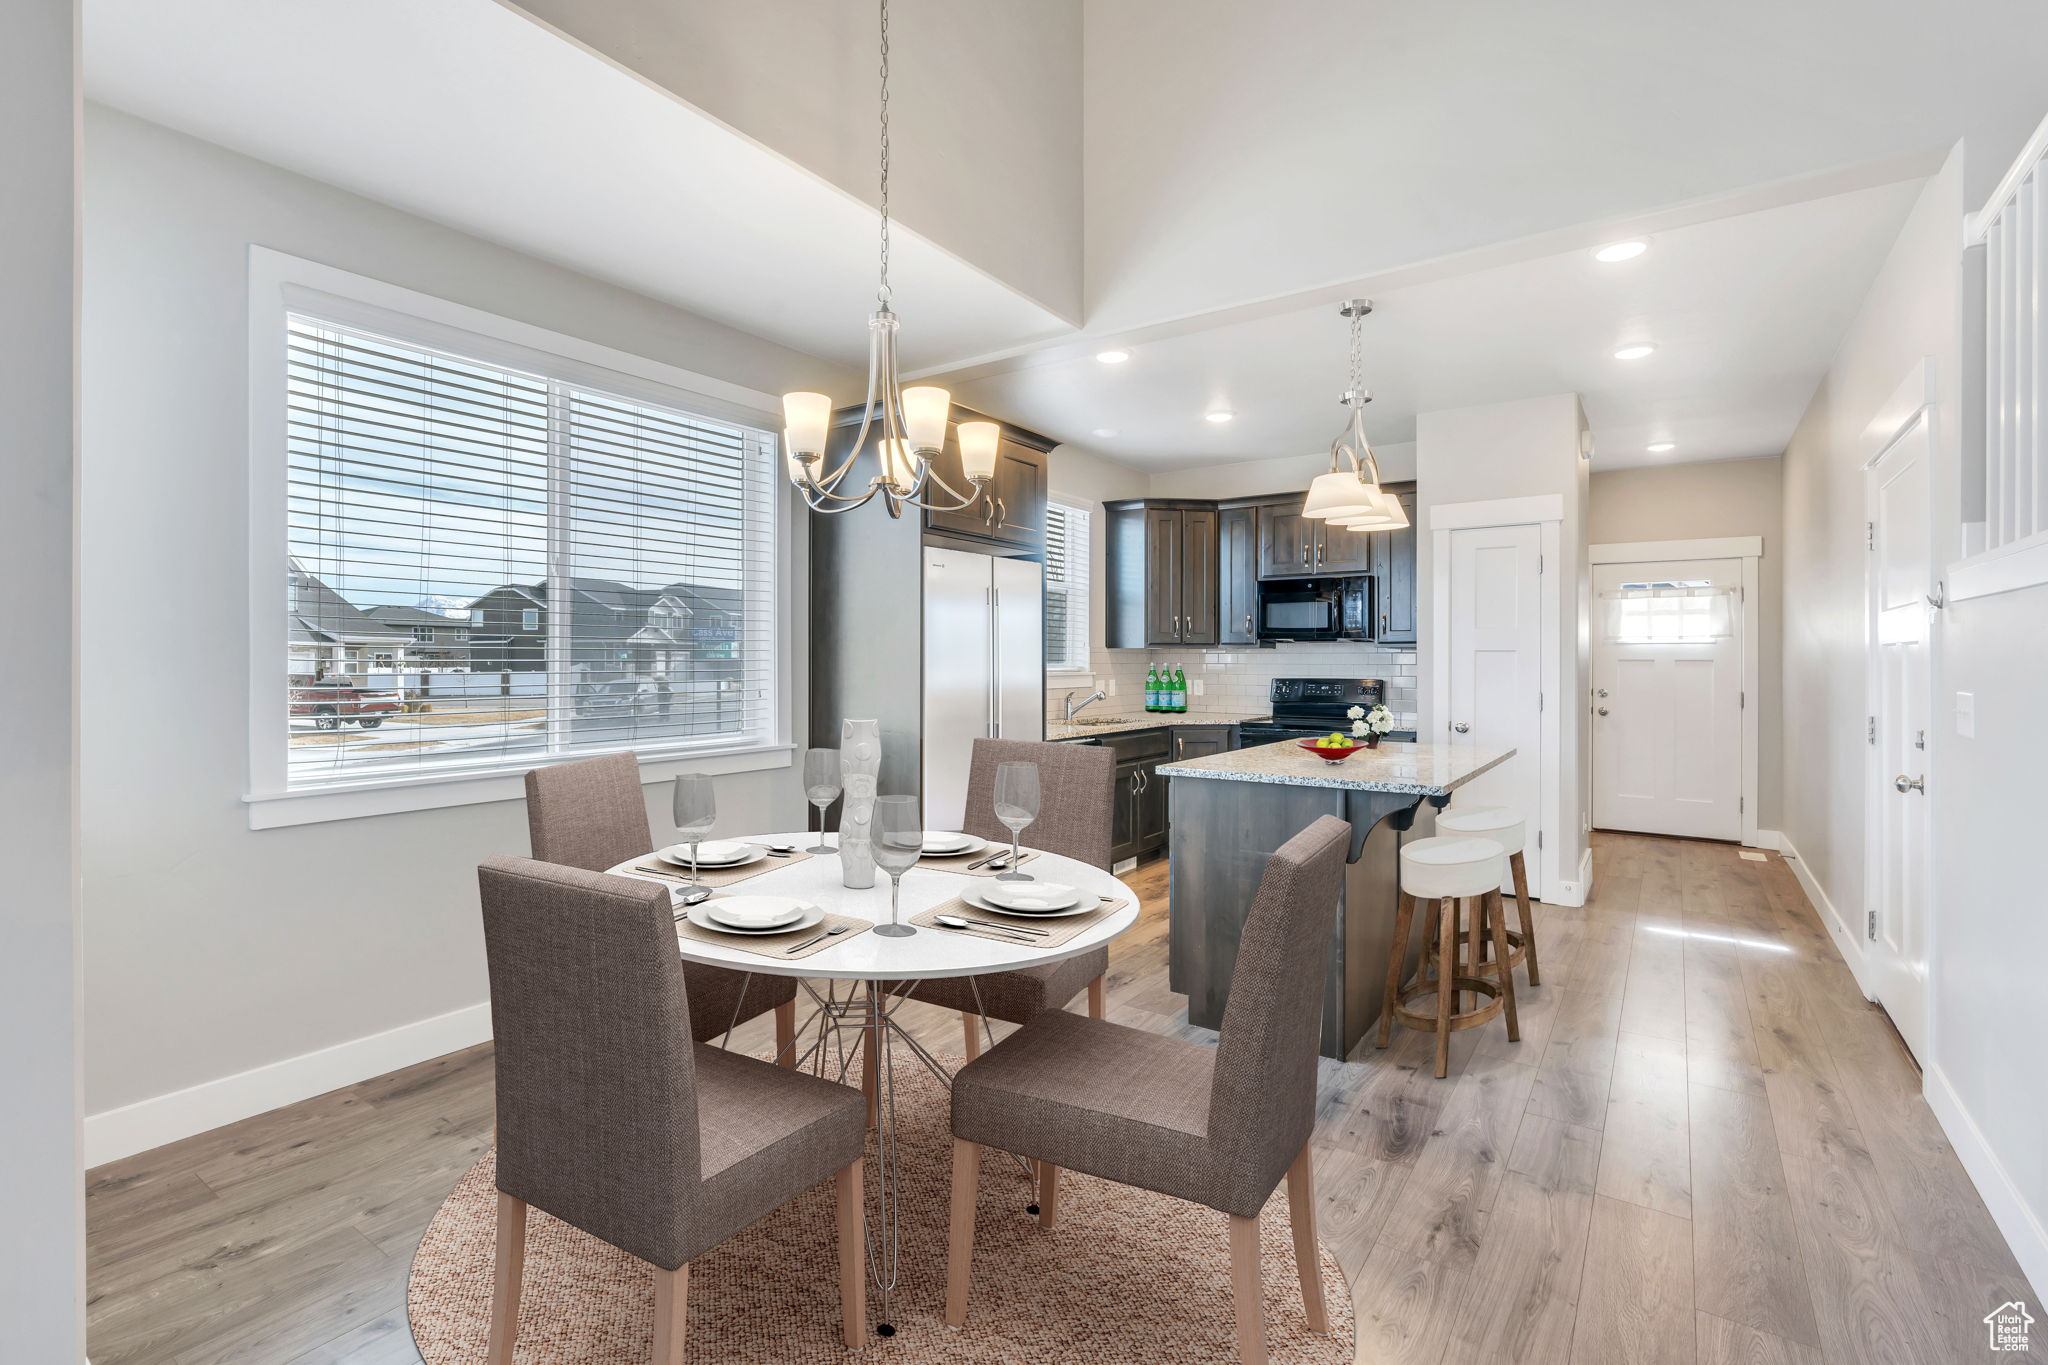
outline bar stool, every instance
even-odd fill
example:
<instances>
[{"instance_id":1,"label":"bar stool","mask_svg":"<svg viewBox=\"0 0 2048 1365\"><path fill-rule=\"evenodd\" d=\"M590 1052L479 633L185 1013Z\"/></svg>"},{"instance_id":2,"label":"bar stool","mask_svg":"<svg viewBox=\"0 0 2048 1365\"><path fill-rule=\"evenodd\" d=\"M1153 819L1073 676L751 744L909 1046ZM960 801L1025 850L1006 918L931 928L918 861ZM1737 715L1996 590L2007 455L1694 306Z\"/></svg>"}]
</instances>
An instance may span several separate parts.
<instances>
[{"instance_id":1,"label":"bar stool","mask_svg":"<svg viewBox=\"0 0 2048 1365\"><path fill-rule=\"evenodd\" d=\"M1511 971L1494 978L1458 974L1460 915L1466 916L1472 940L1471 961L1477 962L1480 935L1490 934L1496 961L1508 960L1498 888L1503 846L1493 839L1470 836L1440 836L1405 842L1400 849L1400 895L1377 1042L1379 1048L1388 1046L1393 1022L1436 1034L1435 1076L1447 1076L1450 1033L1484 1024L1504 1011L1509 1040L1520 1041ZM1424 937L1424 958L1415 978L1403 987L1401 975L1417 901L1431 902ZM1470 1008L1458 1011L1454 997L1463 992L1473 996ZM1435 1004L1427 1011L1410 1008L1410 1002L1431 996ZM1434 974L1429 971L1431 939L1435 942Z\"/></svg>"},{"instance_id":2,"label":"bar stool","mask_svg":"<svg viewBox=\"0 0 2048 1365\"><path fill-rule=\"evenodd\" d=\"M1517 810L1501 806L1479 806L1443 811L1436 818L1436 828L1440 835L1461 835L1490 839L1504 846L1515 892L1520 931L1509 930L1504 934L1512 950L1510 969L1527 961L1529 987L1541 985L1533 921L1533 902L1529 896L1524 856L1525 820ZM1494 962L1480 964L1480 972L1493 972Z\"/></svg>"}]
</instances>

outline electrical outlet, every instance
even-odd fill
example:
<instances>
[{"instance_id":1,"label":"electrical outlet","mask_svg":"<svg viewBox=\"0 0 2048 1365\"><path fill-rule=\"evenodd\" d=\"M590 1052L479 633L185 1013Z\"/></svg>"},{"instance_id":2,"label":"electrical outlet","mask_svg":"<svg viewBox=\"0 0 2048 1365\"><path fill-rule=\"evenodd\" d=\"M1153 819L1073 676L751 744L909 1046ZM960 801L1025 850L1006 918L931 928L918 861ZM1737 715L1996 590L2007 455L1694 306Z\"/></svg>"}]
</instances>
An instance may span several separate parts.
<instances>
[{"instance_id":1,"label":"electrical outlet","mask_svg":"<svg viewBox=\"0 0 2048 1365\"><path fill-rule=\"evenodd\" d=\"M1105 680L1095 679L1095 689L1104 691L1108 697L1115 697L1117 693L1116 681L1114 677Z\"/></svg>"},{"instance_id":2,"label":"electrical outlet","mask_svg":"<svg viewBox=\"0 0 2048 1365\"><path fill-rule=\"evenodd\" d=\"M1955 695L1955 729L1958 736L1973 739L1975 731L1975 699L1973 693L1959 691Z\"/></svg>"},{"instance_id":3,"label":"electrical outlet","mask_svg":"<svg viewBox=\"0 0 2048 1365\"><path fill-rule=\"evenodd\" d=\"M1200 696L1204 695L1204 689L1205 685L1203 679L1190 679L1188 682L1189 691L1191 696Z\"/></svg>"}]
</instances>

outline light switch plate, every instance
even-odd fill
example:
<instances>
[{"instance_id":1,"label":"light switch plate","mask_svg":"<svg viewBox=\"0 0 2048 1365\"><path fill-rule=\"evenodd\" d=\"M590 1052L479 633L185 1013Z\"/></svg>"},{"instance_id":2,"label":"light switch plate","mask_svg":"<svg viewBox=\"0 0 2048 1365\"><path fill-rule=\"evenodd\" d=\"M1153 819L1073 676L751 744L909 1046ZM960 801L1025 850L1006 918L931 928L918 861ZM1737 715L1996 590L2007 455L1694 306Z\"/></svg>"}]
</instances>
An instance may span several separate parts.
<instances>
[{"instance_id":1,"label":"light switch plate","mask_svg":"<svg viewBox=\"0 0 2048 1365\"><path fill-rule=\"evenodd\" d=\"M1197 696L1204 695L1204 681L1200 679L1190 679L1188 684L1190 695Z\"/></svg>"},{"instance_id":2,"label":"light switch plate","mask_svg":"<svg viewBox=\"0 0 2048 1365\"><path fill-rule=\"evenodd\" d=\"M1955 695L1955 729L1959 737L1973 738L1975 733L1975 699L1973 693L1959 691Z\"/></svg>"},{"instance_id":3,"label":"light switch plate","mask_svg":"<svg viewBox=\"0 0 2048 1365\"><path fill-rule=\"evenodd\" d=\"M1110 698L1117 695L1116 681L1113 677L1106 680L1095 680L1096 689L1104 691Z\"/></svg>"}]
</instances>

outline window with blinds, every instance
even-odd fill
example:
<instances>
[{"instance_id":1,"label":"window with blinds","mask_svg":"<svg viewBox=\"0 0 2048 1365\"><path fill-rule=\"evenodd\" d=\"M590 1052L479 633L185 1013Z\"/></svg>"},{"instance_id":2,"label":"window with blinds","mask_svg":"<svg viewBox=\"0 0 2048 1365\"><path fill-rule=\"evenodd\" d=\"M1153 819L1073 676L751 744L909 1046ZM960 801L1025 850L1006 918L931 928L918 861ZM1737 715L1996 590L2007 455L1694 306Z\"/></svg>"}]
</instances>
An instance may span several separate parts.
<instances>
[{"instance_id":1,"label":"window with blinds","mask_svg":"<svg viewBox=\"0 0 2048 1365\"><path fill-rule=\"evenodd\" d=\"M1090 513L1085 509L1055 501L1048 503L1046 517L1045 616L1046 669L1051 670L1087 670L1090 666L1089 643L1089 573Z\"/></svg>"},{"instance_id":2,"label":"window with blinds","mask_svg":"<svg viewBox=\"0 0 2048 1365\"><path fill-rule=\"evenodd\" d=\"M774 742L776 714L774 435L655 401L292 314L288 326L288 788L305 790L526 768L552 756L618 751L722 752Z\"/></svg>"}]
</instances>

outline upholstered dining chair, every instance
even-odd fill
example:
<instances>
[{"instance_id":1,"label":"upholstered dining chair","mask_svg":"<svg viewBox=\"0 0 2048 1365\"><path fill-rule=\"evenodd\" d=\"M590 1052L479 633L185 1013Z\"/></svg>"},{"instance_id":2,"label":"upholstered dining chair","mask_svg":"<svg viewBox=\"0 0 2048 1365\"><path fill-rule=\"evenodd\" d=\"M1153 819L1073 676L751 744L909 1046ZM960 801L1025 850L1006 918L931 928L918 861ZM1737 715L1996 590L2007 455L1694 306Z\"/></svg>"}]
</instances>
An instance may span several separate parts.
<instances>
[{"instance_id":1,"label":"upholstered dining chair","mask_svg":"<svg viewBox=\"0 0 2048 1365\"><path fill-rule=\"evenodd\" d=\"M862 1173L865 1099L853 1088L693 1041L688 990L664 887L526 859L498 857L479 866L495 1047L498 1217L488 1362L509 1365L517 1338L528 1208L537 1208L653 1265L655 1292L654 1360L660 1365L682 1362L689 1262L826 1178L837 1178L840 1300L846 1346L864 1344L865 1279Z\"/></svg>"},{"instance_id":2,"label":"upholstered dining chair","mask_svg":"<svg viewBox=\"0 0 2048 1365\"><path fill-rule=\"evenodd\" d=\"M1098 746L982 738L973 740L963 831L1007 846L1012 835L993 813L996 772L1001 763L1030 762L1040 768L1041 812L1025 834L1031 848L1076 859L1107 871L1111 865L1115 764L1114 751ZM1103 1018L1108 952L1104 947L1037 968L920 982L911 999L961 1011L966 1056L972 1059L981 1053L980 1014L1020 1025L1044 1010L1062 1008L1086 987L1088 1014Z\"/></svg>"},{"instance_id":3,"label":"upholstered dining chair","mask_svg":"<svg viewBox=\"0 0 2048 1365\"><path fill-rule=\"evenodd\" d=\"M968 1305L981 1144L1028 1158L1038 1163L1040 1224L1051 1227L1057 1218L1060 1167L1207 1205L1226 1214L1239 1356L1248 1365L1266 1361L1257 1218L1282 1178L1286 1179L1301 1289L1311 1329L1328 1331L1317 1252L1309 1139L1313 1130L1324 979L1350 826L1326 814L1270 855L1243 930L1216 1048L1059 1011L1043 1012L957 1074L952 1093L954 1152L946 1322L963 1327Z\"/></svg>"},{"instance_id":4,"label":"upholstered dining chair","mask_svg":"<svg viewBox=\"0 0 2048 1365\"><path fill-rule=\"evenodd\" d=\"M654 848L637 760L631 754L614 754L530 770L524 778L532 857L541 861L600 873ZM692 1033L696 1041L711 1043L737 1025L773 1009L777 1063L795 1066L795 1003L799 986L793 978L686 963L683 969L689 985Z\"/></svg>"}]
</instances>

